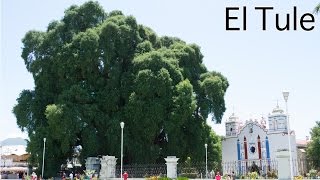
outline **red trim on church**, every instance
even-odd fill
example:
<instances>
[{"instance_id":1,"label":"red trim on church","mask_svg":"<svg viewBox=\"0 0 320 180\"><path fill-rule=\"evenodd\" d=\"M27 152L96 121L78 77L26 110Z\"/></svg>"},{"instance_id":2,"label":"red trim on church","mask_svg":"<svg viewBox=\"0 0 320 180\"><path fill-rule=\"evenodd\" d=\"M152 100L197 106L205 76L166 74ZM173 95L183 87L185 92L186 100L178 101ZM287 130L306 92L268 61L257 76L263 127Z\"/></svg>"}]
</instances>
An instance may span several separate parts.
<instances>
[{"instance_id":1,"label":"red trim on church","mask_svg":"<svg viewBox=\"0 0 320 180\"><path fill-rule=\"evenodd\" d=\"M257 142L258 140L258 151L259 159L262 159L261 146L260 136L258 134Z\"/></svg>"},{"instance_id":2,"label":"red trim on church","mask_svg":"<svg viewBox=\"0 0 320 180\"><path fill-rule=\"evenodd\" d=\"M244 143L245 157L246 161L248 159L247 148L247 143L245 135L244 138Z\"/></svg>"}]
</instances>

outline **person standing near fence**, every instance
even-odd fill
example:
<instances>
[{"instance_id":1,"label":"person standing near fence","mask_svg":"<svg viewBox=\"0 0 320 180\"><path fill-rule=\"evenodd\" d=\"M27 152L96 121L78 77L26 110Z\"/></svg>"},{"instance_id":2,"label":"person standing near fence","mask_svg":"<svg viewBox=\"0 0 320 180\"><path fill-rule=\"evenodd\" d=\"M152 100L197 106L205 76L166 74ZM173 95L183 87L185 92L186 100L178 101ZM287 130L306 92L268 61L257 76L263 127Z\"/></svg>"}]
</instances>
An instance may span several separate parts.
<instances>
[{"instance_id":1,"label":"person standing near fence","mask_svg":"<svg viewBox=\"0 0 320 180\"><path fill-rule=\"evenodd\" d=\"M215 173L213 169L210 173L210 178L213 178L211 179L215 178Z\"/></svg>"},{"instance_id":2,"label":"person standing near fence","mask_svg":"<svg viewBox=\"0 0 320 180\"><path fill-rule=\"evenodd\" d=\"M217 180L221 180L221 176L219 172L217 172L215 178Z\"/></svg>"},{"instance_id":3,"label":"person standing near fence","mask_svg":"<svg viewBox=\"0 0 320 180\"><path fill-rule=\"evenodd\" d=\"M66 173L64 171L62 174L62 180L66 180Z\"/></svg>"},{"instance_id":4,"label":"person standing near fence","mask_svg":"<svg viewBox=\"0 0 320 180\"><path fill-rule=\"evenodd\" d=\"M31 179L33 180L37 180L37 176L35 172L33 172L31 176Z\"/></svg>"},{"instance_id":5,"label":"person standing near fence","mask_svg":"<svg viewBox=\"0 0 320 180\"><path fill-rule=\"evenodd\" d=\"M231 176L232 175L228 174L226 180L231 180Z\"/></svg>"},{"instance_id":6,"label":"person standing near fence","mask_svg":"<svg viewBox=\"0 0 320 180\"><path fill-rule=\"evenodd\" d=\"M232 171L231 178L233 180L235 180L236 179L234 171Z\"/></svg>"},{"instance_id":7,"label":"person standing near fence","mask_svg":"<svg viewBox=\"0 0 320 180\"><path fill-rule=\"evenodd\" d=\"M73 173L72 171L69 175L70 180L73 180L73 176L74 178Z\"/></svg>"},{"instance_id":8,"label":"person standing near fence","mask_svg":"<svg viewBox=\"0 0 320 180\"><path fill-rule=\"evenodd\" d=\"M128 179L128 175L127 171L124 171L124 172L123 176L124 180L127 180Z\"/></svg>"}]
</instances>

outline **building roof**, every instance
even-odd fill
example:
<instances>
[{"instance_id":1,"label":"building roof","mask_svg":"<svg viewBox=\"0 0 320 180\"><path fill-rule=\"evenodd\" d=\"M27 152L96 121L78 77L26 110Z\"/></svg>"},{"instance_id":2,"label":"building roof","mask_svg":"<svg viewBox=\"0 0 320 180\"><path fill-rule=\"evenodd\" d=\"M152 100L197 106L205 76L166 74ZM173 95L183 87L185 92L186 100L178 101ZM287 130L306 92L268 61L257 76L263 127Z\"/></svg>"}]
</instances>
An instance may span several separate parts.
<instances>
[{"instance_id":1,"label":"building roof","mask_svg":"<svg viewBox=\"0 0 320 180\"><path fill-rule=\"evenodd\" d=\"M25 154L27 154L26 150L26 146L22 145L10 145L6 146L2 146L2 155L13 155L11 154L20 155L18 156Z\"/></svg>"},{"instance_id":2,"label":"building roof","mask_svg":"<svg viewBox=\"0 0 320 180\"><path fill-rule=\"evenodd\" d=\"M28 168L29 167L2 167L0 171L2 172L11 171L17 172L18 171L22 171L27 172Z\"/></svg>"},{"instance_id":3,"label":"building roof","mask_svg":"<svg viewBox=\"0 0 320 180\"><path fill-rule=\"evenodd\" d=\"M304 150L306 149L299 148L299 151L303 153L307 152Z\"/></svg>"},{"instance_id":4,"label":"building roof","mask_svg":"<svg viewBox=\"0 0 320 180\"><path fill-rule=\"evenodd\" d=\"M297 139L296 142L297 147L305 147L306 149L308 142L309 144L310 140L303 140L299 139L301 140Z\"/></svg>"}]
</instances>

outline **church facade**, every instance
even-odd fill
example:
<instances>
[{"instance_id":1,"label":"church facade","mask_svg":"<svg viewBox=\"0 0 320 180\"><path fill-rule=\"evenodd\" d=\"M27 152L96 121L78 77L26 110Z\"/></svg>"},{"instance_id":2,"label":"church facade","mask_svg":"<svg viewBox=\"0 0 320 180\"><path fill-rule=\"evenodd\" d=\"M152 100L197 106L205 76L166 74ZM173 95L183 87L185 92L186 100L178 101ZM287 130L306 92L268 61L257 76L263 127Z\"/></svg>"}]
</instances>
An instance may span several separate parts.
<instances>
[{"instance_id":1,"label":"church facade","mask_svg":"<svg viewBox=\"0 0 320 180\"><path fill-rule=\"evenodd\" d=\"M273 168L277 168L276 163L276 153L278 150L289 149L287 116L282 109L280 109L278 105L268 116L267 122L263 117L260 121L256 120L252 120L246 121L244 125L234 113L225 123L226 131L226 135L222 142L222 151L223 173L232 173L232 170L238 174L242 174L248 172L253 163L254 163L260 168L261 172L267 172L267 168L269 171L272 169L271 164L273 163ZM295 163L296 158L297 160L296 140L294 131L291 131L290 134L292 158L294 175L299 171ZM268 122L268 129L266 126Z\"/></svg>"}]
</instances>

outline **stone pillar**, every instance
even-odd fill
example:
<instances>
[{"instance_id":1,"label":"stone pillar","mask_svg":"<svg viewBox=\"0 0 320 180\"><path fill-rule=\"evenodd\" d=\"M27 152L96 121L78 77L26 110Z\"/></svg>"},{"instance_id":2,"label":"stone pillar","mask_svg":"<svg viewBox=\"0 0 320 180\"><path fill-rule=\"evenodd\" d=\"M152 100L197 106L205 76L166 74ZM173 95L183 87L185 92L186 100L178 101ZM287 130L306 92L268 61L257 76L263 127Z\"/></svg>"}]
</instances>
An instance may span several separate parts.
<instances>
[{"instance_id":1,"label":"stone pillar","mask_svg":"<svg viewBox=\"0 0 320 180\"><path fill-rule=\"evenodd\" d=\"M278 150L276 154L276 158L278 162L278 179L281 180L286 180L290 179L290 161L289 151L287 150Z\"/></svg>"},{"instance_id":2,"label":"stone pillar","mask_svg":"<svg viewBox=\"0 0 320 180\"><path fill-rule=\"evenodd\" d=\"M170 178L177 178L177 163L178 165L177 161L180 159L175 157L177 156L167 156L169 157L165 158L167 167L167 177Z\"/></svg>"},{"instance_id":3,"label":"stone pillar","mask_svg":"<svg viewBox=\"0 0 320 180\"><path fill-rule=\"evenodd\" d=\"M118 159L114 157L116 156L103 156L101 160L101 168L99 176L99 179L103 180L111 178L115 178L116 176L116 160Z\"/></svg>"}]
</instances>

